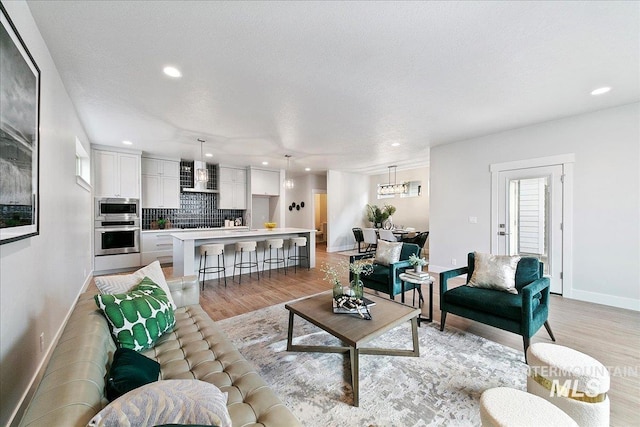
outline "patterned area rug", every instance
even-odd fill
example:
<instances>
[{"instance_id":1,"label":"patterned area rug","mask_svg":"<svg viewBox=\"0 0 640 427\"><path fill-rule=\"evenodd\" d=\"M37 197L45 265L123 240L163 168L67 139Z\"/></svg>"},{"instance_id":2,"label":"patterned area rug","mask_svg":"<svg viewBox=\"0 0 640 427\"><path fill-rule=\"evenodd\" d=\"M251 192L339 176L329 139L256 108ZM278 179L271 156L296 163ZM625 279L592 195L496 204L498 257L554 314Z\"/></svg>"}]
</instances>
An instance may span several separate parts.
<instances>
[{"instance_id":1,"label":"patterned area rug","mask_svg":"<svg viewBox=\"0 0 640 427\"><path fill-rule=\"evenodd\" d=\"M440 332L438 323L424 323L419 328L420 358L411 357L360 355L360 406L353 408L348 357L341 354L286 352L288 313L283 303L218 322L243 355L254 364L264 379L306 427L353 426L480 426L479 401L481 393L488 388L503 386L526 390L526 368L523 353L477 336L452 328ZM340 345L339 341L308 322L296 317L294 327L294 343L318 345ZM369 346L401 348L411 349L410 323L408 322L387 332L372 342ZM354 322L366 322L360 318L354 317ZM371 311L375 317L375 306Z\"/></svg>"}]
</instances>

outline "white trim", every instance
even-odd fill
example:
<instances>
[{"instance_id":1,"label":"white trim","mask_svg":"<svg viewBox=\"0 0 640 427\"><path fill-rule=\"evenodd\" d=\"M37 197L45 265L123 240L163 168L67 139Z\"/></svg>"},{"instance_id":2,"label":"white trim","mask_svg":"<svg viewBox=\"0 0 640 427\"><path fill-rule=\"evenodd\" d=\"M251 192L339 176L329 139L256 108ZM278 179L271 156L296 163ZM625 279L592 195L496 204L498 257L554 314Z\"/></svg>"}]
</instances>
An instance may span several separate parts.
<instances>
[{"instance_id":1,"label":"white trim","mask_svg":"<svg viewBox=\"0 0 640 427\"><path fill-rule=\"evenodd\" d=\"M87 191L90 192L92 192L92 186L84 179L81 176L77 175L76 175L76 183L81 187Z\"/></svg>"},{"instance_id":2,"label":"white trim","mask_svg":"<svg viewBox=\"0 0 640 427\"><path fill-rule=\"evenodd\" d=\"M490 164L491 180L491 200L490 247L491 253L496 253L498 246L498 231L497 227L498 217L498 201L499 173L505 171L559 165L563 166L564 181L563 186L563 212L562 216L563 230L562 269L563 277L562 284L563 296L573 299L573 259L572 255L573 241L573 177L575 158L575 154L569 152L568 154L498 163Z\"/></svg>"},{"instance_id":3,"label":"white trim","mask_svg":"<svg viewBox=\"0 0 640 427\"><path fill-rule=\"evenodd\" d=\"M327 247L326 252L336 252L349 251L354 249L354 245L353 244L351 245L346 245L334 247Z\"/></svg>"},{"instance_id":4,"label":"white trim","mask_svg":"<svg viewBox=\"0 0 640 427\"><path fill-rule=\"evenodd\" d=\"M629 310L640 311L640 300L636 299L615 296L599 293L574 289L572 299L593 303L606 305Z\"/></svg>"},{"instance_id":5,"label":"white trim","mask_svg":"<svg viewBox=\"0 0 640 427\"><path fill-rule=\"evenodd\" d=\"M490 172L497 172L509 170L530 168L571 163L575 163L575 154L570 153L567 154L545 157L531 159L527 159L493 164L490 165Z\"/></svg>"}]
</instances>

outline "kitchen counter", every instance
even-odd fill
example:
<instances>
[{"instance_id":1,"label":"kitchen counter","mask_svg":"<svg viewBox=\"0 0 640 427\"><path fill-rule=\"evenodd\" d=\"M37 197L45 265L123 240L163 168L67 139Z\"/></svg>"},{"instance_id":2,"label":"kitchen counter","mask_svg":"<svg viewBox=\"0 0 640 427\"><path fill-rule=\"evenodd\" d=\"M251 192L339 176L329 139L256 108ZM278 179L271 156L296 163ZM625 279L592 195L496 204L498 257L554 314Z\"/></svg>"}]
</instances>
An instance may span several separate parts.
<instances>
[{"instance_id":1,"label":"kitchen counter","mask_svg":"<svg viewBox=\"0 0 640 427\"><path fill-rule=\"evenodd\" d=\"M230 277L233 273L234 244L239 241L254 240L258 241L258 263L262 271L262 261L263 251L260 243L267 239L274 237L283 238L285 241L292 237L306 237L309 247L310 258L309 263L310 267L315 267L315 234L316 230L297 228L253 229L237 227L229 228L194 230L185 230L171 234L173 241L173 275L178 276L197 274L200 257L199 246L209 243L221 243L225 245L225 253L226 275Z\"/></svg>"}]
</instances>

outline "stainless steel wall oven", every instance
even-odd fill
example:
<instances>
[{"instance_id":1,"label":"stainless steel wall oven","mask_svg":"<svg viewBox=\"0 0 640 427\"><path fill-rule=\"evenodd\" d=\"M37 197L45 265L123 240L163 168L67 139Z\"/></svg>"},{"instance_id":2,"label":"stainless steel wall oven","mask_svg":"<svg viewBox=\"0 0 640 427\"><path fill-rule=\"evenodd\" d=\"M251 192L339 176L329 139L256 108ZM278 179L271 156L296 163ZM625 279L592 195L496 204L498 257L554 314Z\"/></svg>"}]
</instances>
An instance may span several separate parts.
<instances>
[{"instance_id":1,"label":"stainless steel wall oven","mask_svg":"<svg viewBox=\"0 0 640 427\"><path fill-rule=\"evenodd\" d=\"M96 216L94 226L94 238L95 244L94 251L96 256L136 253L140 253L140 210L139 199L118 199L110 198L108 199L96 199Z\"/></svg>"}]
</instances>

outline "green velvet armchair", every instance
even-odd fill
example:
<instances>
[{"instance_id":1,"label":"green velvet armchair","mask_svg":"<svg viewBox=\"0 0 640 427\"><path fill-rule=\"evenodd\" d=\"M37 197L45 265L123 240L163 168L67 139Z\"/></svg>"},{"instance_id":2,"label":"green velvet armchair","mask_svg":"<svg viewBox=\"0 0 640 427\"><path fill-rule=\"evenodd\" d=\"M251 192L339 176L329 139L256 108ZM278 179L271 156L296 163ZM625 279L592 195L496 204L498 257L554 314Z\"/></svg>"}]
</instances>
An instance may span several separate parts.
<instances>
[{"instance_id":1,"label":"green velvet armchair","mask_svg":"<svg viewBox=\"0 0 640 427\"><path fill-rule=\"evenodd\" d=\"M403 243L399 261L388 266L378 264L374 261L372 274L359 276L365 288L372 289L389 295L391 299L395 299L395 295L402 294L401 299L404 304L404 295L402 282L398 276L411 266L408 260L412 253L419 257L421 249L418 245L410 243ZM357 260L376 257L374 252L370 254L352 255L350 258L350 262ZM405 283L404 291L411 290L417 286L410 283ZM349 280L353 279L351 272Z\"/></svg>"},{"instance_id":2,"label":"green velvet armchair","mask_svg":"<svg viewBox=\"0 0 640 427\"><path fill-rule=\"evenodd\" d=\"M521 335L523 339L525 358L527 349L530 343L530 338L544 325L552 340L556 341L548 322L550 282L549 278L543 277L543 265L538 259L531 257L522 257L518 263L516 270L515 283L518 294L513 294L497 290L472 287L465 285L448 289L447 280L467 273L467 284L474 271L474 253L468 253L468 266L440 273L440 288L441 332L444 328L447 314L450 313L501 329Z\"/></svg>"}]
</instances>

